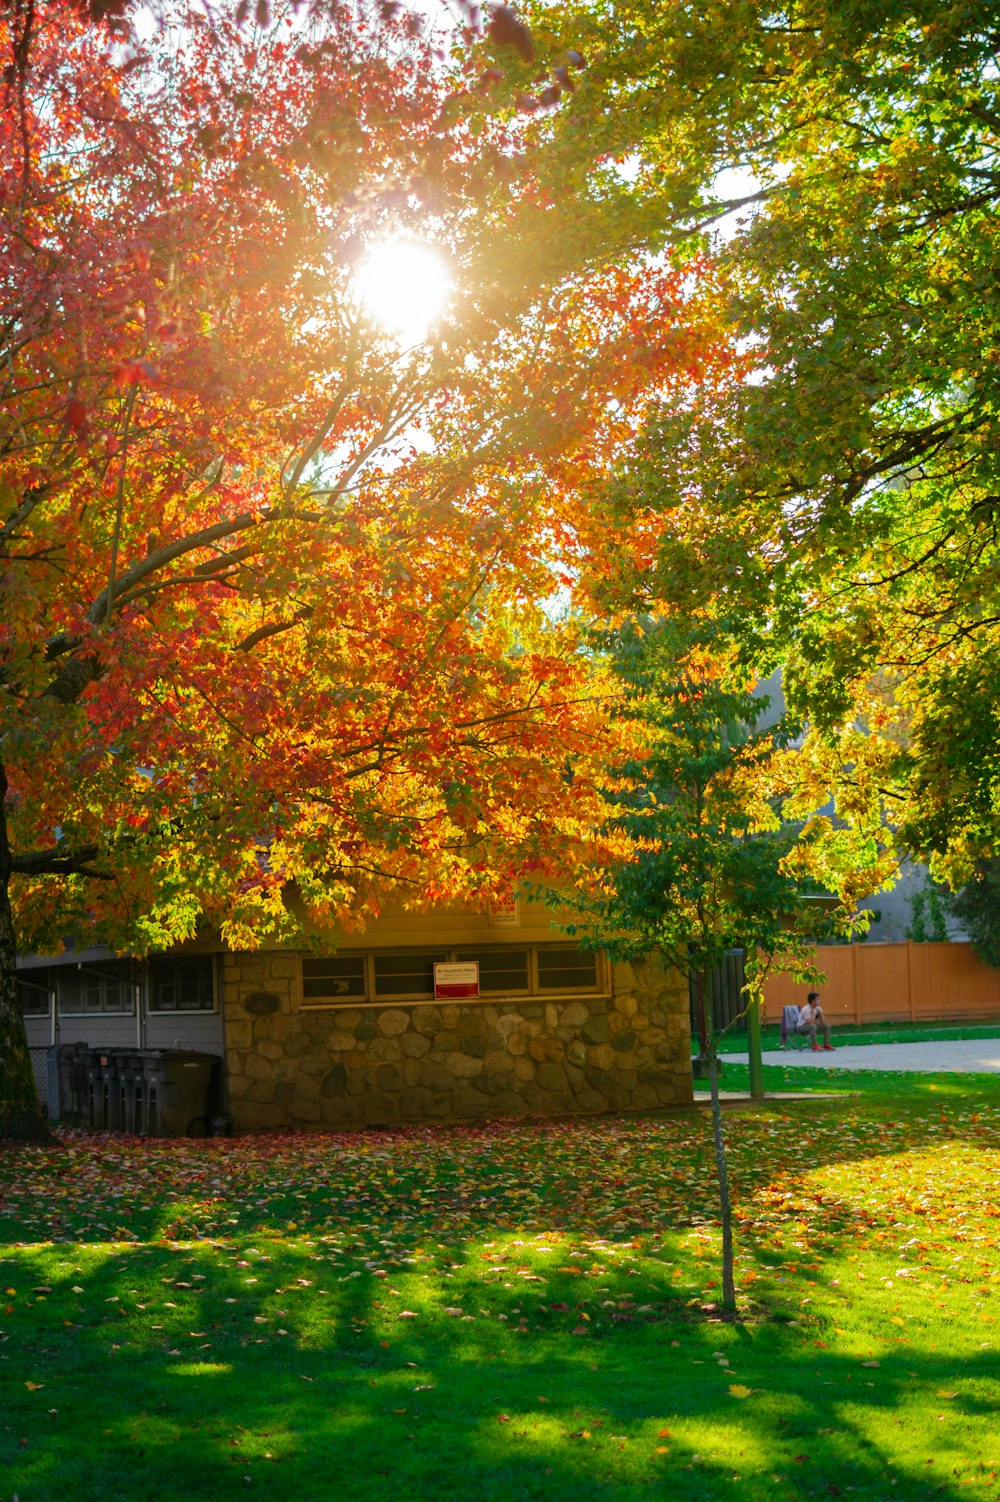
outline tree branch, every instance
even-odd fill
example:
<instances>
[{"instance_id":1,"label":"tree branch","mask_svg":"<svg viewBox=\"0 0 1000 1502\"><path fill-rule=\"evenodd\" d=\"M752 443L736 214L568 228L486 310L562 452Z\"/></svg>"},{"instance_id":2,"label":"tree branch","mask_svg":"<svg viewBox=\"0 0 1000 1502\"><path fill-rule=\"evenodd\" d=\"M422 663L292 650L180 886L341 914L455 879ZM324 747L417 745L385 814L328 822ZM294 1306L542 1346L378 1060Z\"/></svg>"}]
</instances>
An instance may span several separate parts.
<instances>
[{"instance_id":1,"label":"tree branch","mask_svg":"<svg viewBox=\"0 0 1000 1502\"><path fill-rule=\"evenodd\" d=\"M46 850L40 850L11 857L11 870L13 874L30 875L65 875L80 874L100 880L115 880L110 873L94 869L92 863L100 856L100 849L96 844L81 847L77 850L68 849L64 844L59 843Z\"/></svg>"},{"instance_id":2,"label":"tree branch","mask_svg":"<svg viewBox=\"0 0 1000 1502\"><path fill-rule=\"evenodd\" d=\"M247 652L260 642L264 640L292 629L310 616L313 611L313 606L302 606L289 621L277 622L261 626L237 643L234 650Z\"/></svg>"}]
</instances>

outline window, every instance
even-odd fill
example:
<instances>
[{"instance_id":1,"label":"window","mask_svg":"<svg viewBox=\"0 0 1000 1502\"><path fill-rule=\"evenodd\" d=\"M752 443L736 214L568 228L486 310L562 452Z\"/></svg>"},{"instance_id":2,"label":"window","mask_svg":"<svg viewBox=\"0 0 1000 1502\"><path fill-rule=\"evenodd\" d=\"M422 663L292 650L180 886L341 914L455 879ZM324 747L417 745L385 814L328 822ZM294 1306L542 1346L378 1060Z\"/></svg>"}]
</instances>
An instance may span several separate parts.
<instances>
[{"instance_id":1,"label":"window","mask_svg":"<svg viewBox=\"0 0 1000 1502\"><path fill-rule=\"evenodd\" d=\"M433 967L435 962L446 962L450 956L448 950L435 953L379 954L374 955L374 992L377 999L431 999L434 993Z\"/></svg>"},{"instance_id":2,"label":"window","mask_svg":"<svg viewBox=\"0 0 1000 1502\"><path fill-rule=\"evenodd\" d=\"M305 1008L394 1001L431 1001L434 995L433 970L434 962L475 961L479 966L480 995L484 998L599 993L605 989L605 969L598 954L588 953L569 943L529 947L503 946L447 948L435 951L423 950L341 954L328 957L302 957L302 1003Z\"/></svg>"},{"instance_id":3,"label":"window","mask_svg":"<svg viewBox=\"0 0 1000 1502\"><path fill-rule=\"evenodd\" d=\"M562 991L594 991L598 989L598 957L596 953L585 951L573 945L555 945L538 948L537 955L539 992Z\"/></svg>"},{"instance_id":4,"label":"window","mask_svg":"<svg viewBox=\"0 0 1000 1502\"><path fill-rule=\"evenodd\" d=\"M366 962L364 954L323 958L303 958L303 1004L367 999Z\"/></svg>"},{"instance_id":5,"label":"window","mask_svg":"<svg viewBox=\"0 0 1000 1502\"><path fill-rule=\"evenodd\" d=\"M529 994L531 990L530 979L530 950L511 948L489 949L461 949L456 951L456 958L461 961L476 961L479 966L480 995Z\"/></svg>"},{"instance_id":6,"label":"window","mask_svg":"<svg viewBox=\"0 0 1000 1502\"><path fill-rule=\"evenodd\" d=\"M162 957L151 960L149 966L148 1007L150 1012L188 1012L211 1011L215 1010L214 964L212 956L177 958Z\"/></svg>"},{"instance_id":7,"label":"window","mask_svg":"<svg viewBox=\"0 0 1000 1502\"><path fill-rule=\"evenodd\" d=\"M58 977L59 1012L64 1015L77 1015L101 1013L134 1013L135 989L132 960L102 962L98 965L84 965L68 966L60 969Z\"/></svg>"},{"instance_id":8,"label":"window","mask_svg":"<svg viewBox=\"0 0 1000 1502\"><path fill-rule=\"evenodd\" d=\"M51 985L50 974L46 968L19 974L17 980L18 997L23 1017L47 1017L50 1013L50 989Z\"/></svg>"}]
</instances>

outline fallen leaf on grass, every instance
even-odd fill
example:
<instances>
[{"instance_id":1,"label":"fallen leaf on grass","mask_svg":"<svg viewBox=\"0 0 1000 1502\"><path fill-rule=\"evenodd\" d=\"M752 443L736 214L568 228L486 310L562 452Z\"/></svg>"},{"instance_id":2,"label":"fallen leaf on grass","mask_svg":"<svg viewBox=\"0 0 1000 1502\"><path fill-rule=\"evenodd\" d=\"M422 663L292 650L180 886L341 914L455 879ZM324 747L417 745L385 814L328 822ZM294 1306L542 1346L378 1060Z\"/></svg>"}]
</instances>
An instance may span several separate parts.
<instances>
[{"instance_id":1,"label":"fallen leaf on grass","mask_svg":"<svg viewBox=\"0 0 1000 1502\"><path fill-rule=\"evenodd\" d=\"M935 1394L940 1398L952 1399L958 1396L957 1390L953 1391L941 1390Z\"/></svg>"},{"instance_id":2,"label":"fallen leaf on grass","mask_svg":"<svg viewBox=\"0 0 1000 1502\"><path fill-rule=\"evenodd\" d=\"M25 1382L26 1388L30 1391L37 1391L42 1389L45 1385L45 1384L36 1383L30 1380Z\"/></svg>"},{"instance_id":3,"label":"fallen leaf on grass","mask_svg":"<svg viewBox=\"0 0 1000 1502\"><path fill-rule=\"evenodd\" d=\"M733 1396L742 1399L750 1397L752 1389L742 1384L730 1384L728 1391Z\"/></svg>"}]
</instances>

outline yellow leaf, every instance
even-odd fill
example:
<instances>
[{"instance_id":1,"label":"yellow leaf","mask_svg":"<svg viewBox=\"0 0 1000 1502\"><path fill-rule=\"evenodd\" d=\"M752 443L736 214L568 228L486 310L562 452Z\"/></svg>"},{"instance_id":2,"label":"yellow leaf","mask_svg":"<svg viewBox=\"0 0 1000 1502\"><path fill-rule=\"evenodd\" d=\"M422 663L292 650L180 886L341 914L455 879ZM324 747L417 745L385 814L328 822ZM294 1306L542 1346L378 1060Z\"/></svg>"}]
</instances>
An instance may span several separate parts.
<instances>
[{"instance_id":1,"label":"yellow leaf","mask_svg":"<svg viewBox=\"0 0 1000 1502\"><path fill-rule=\"evenodd\" d=\"M937 1397L950 1399L954 1398L958 1395L956 1391L941 1390L936 1393Z\"/></svg>"},{"instance_id":2,"label":"yellow leaf","mask_svg":"<svg viewBox=\"0 0 1000 1502\"><path fill-rule=\"evenodd\" d=\"M742 1384L730 1384L728 1390L731 1395L738 1398L744 1399L751 1395L751 1389Z\"/></svg>"},{"instance_id":3,"label":"yellow leaf","mask_svg":"<svg viewBox=\"0 0 1000 1502\"><path fill-rule=\"evenodd\" d=\"M44 1387L44 1384L41 1384L30 1381L26 1381L25 1384L26 1388L30 1391L37 1391Z\"/></svg>"}]
</instances>

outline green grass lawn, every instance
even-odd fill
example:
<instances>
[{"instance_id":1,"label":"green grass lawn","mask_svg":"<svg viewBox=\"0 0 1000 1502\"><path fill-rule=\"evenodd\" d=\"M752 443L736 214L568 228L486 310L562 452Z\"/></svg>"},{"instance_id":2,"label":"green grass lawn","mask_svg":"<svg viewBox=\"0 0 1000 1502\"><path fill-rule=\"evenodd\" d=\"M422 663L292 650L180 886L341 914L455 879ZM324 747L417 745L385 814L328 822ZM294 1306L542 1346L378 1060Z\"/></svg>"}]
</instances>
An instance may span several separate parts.
<instances>
[{"instance_id":1,"label":"green grass lawn","mask_svg":"<svg viewBox=\"0 0 1000 1502\"><path fill-rule=\"evenodd\" d=\"M1000 1021L983 1023L935 1023L834 1024L833 1029L833 1043L856 1045L937 1041L971 1040L1000 1037ZM720 1055L745 1052L747 1048L747 1035L745 1029L735 1029L719 1038L718 1049ZM781 1047L780 1025L767 1025L762 1028L762 1047L764 1051L777 1049ZM692 1054L698 1053L700 1046L696 1035L692 1040Z\"/></svg>"},{"instance_id":2,"label":"green grass lawn","mask_svg":"<svg viewBox=\"0 0 1000 1502\"><path fill-rule=\"evenodd\" d=\"M586 1502L592 1499L992 1498L1000 1493L998 1326L1000 1081L951 1075L944 1090L891 1081L861 1097L779 1103L726 1118L737 1216L740 1323L718 1317L718 1244L708 1114L701 1108L653 1118L194 1143L70 1137L57 1147L0 1154L0 1498L25 1502L87 1502L91 1499L227 1499L265 1493L304 1502L347 1495L355 1502Z\"/></svg>"},{"instance_id":3,"label":"green grass lawn","mask_svg":"<svg viewBox=\"0 0 1000 1502\"><path fill-rule=\"evenodd\" d=\"M952 1097L964 1098L968 1091L970 1078L981 1079L983 1091L1000 1094L1000 1077L987 1075L971 1077L953 1072L923 1073L892 1071L826 1069L815 1066L796 1066L792 1063L786 1066L763 1065L764 1089L769 1097L788 1093L843 1097L861 1096L884 1101L892 1097L931 1103ZM750 1092L748 1064L727 1058L721 1061L720 1088L723 1092ZM707 1099L710 1090L706 1080L695 1081L696 1099Z\"/></svg>"}]
</instances>

